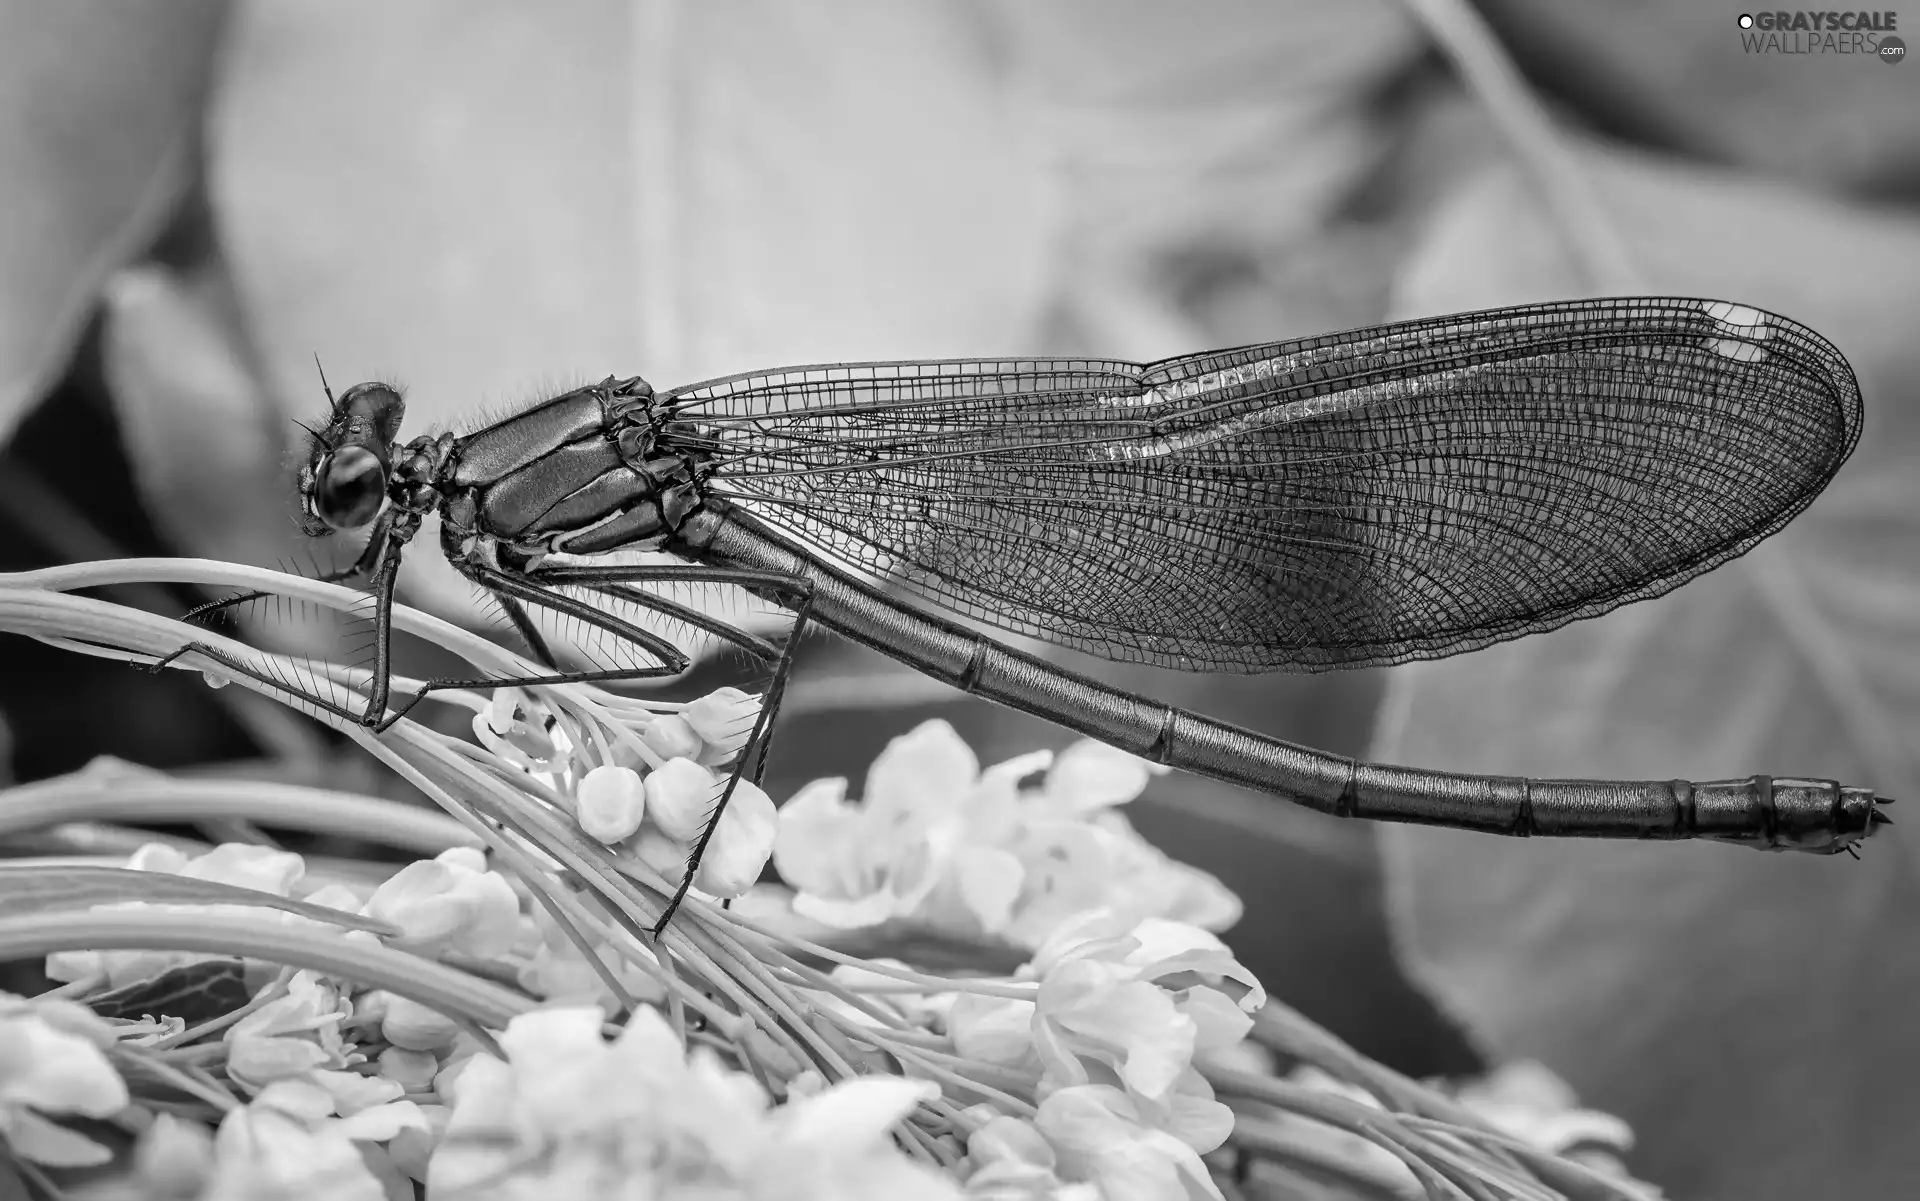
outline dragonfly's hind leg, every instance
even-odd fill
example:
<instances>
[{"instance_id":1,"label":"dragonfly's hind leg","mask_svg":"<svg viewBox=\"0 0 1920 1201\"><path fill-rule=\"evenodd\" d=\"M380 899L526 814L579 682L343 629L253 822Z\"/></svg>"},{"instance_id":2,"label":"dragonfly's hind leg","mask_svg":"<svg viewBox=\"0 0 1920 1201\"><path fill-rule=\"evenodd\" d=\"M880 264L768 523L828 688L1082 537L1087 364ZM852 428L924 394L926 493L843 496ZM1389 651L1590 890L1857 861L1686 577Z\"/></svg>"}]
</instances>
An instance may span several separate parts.
<instances>
[{"instance_id":1,"label":"dragonfly's hind leg","mask_svg":"<svg viewBox=\"0 0 1920 1201\"><path fill-rule=\"evenodd\" d=\"M751 782L757 787L763 778L772 742L772 733L803 629L810 615L813 597L812 581L801 577L792 577L784 590L793 599L795 617L785 645L776 664L753 729L714 809L692 849L681 881L653 927L653 933L656 938L664 931L691 886L722 816L750 762L754 764Z\"/></svg>"},{"instance_id":2,"label":"dragonfly's hind leg","mask_svg":"<svg viewBox=\"0 0 1920 1201\"><path fill-rule=\"evenodd\" d=\"M523 605L512 597L493 590L491 594L522 638L528 645L536 659L555 672L560 672L559 663Z\"/></svg>"},{"instance_id":3,"label":"dragonfly's hind leg","mask_svg":"<svg viewBox=\"0 0 1920 1201\"><path fill-rule=\"evenodd\" d=\"M813 583L809 578L774 572L684 564L649 564L608 567L557 567L529 572L526 585L536 589L569 586L583 587L648 608L715 635L775 665L753 729L700 836L692 848L682 879L653 928L656 936L663 932L692 884L719 821L750 763L754 785L763 780L775 721L791 671L795 651L812 609ZM796 615L783 648L776 650L765 642L704 613L638 590L631 585L645 583L720 583L733 585L790 607Z\"/></svg>"}]
</instances>

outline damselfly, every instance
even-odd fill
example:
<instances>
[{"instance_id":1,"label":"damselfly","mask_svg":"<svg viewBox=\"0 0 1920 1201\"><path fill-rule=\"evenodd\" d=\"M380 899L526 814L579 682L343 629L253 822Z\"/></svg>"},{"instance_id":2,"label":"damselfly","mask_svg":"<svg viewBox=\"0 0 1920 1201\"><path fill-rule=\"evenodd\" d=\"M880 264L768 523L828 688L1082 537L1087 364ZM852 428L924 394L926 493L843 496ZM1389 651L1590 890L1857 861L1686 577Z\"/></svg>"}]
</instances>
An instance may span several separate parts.
<instances>
[{"instance_id":1,"label":"damselfly","mask_svg":"<svg viewBox=\"0 0 1920 1201\"><path fill-rule=\"evenodd\" d=\"M371 694L364 710L311 702L381 730L433 689L671 676L688 665L682 649L582 595L662 612L771 662L766 701L715 814L746 770L759 774L800 629L817 623L940 680L1149 758L1341 816L1432 824L1510 835L1717 840L1770 849L1847 851L1886 821L1871 790L1811 779L1584 781L1470 776L1370 764L1279 741L1116 690L978 633L958 617L1110 658L1212 672L1306 671L1391 664L1464 652L1659 595L1747 550L1804 510L1846 460L1862 427L1859 391L1845 359L1823 338L1792 321L1740 305L1689 299L1617 299L1508 308L1136 364L1095 359L851 363L742 374L657 394L637 376L573 390L466 435L428 435L400 444L403 398L388 384L360 383L338 395L300 479L314 531L371 529L365 552L336 578L371 578L377 636ZM431 680L389 711L389 616L403 548L436 512L446 559L497 602L550 673L516 680ZM732 583L794 612L783 647L646 589L674 581ZM639 647L645 664L587 673L564 671L528 613L539 607ZM606 565L606 551L670 551L668 564ZM208 648L191 647L237 671L248 666Z\"/></svg>"}]
</instances>

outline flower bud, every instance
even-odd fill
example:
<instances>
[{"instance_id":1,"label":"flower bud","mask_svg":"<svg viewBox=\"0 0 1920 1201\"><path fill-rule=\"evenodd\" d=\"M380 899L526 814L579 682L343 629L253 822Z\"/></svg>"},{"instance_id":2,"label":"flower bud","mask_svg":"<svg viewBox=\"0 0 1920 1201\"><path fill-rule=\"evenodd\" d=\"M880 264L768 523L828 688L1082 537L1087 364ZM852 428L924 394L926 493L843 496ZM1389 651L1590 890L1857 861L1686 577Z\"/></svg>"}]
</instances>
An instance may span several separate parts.
<instances>
[{"instance_id":1,"label":"flower bud","mask_svg":"<svg viewBox=\"0 0 1920 1201\"><path fill-rule=\"evenodd\" d=\"M718 798L718 782L712 772L689 759L671 759L646 777L646 808L654 826L669 837L682 841L690 841L700 834Z\"/></svg>"},{"instance_id":2,"label":"flower bud","mask_svg":"<svg viewBox=\"0 0 1920 1201\"><path fill-rule=\"evenodd\" d=\"M452 1045L461 1029L452 1019L396 993L389 998L381 1026L382 1035L394 1046L411 1051L431 1051Z\"/></svg>"},{"instance_id":3,"label":"flower bud","mask_svg":"<svg viewBox=\"0 0 1920 1201\"><path fill-rule=\"evenodd\" d=\"M184 871L190 861L186 854L172 845L161 843L147 843L136 849L123 866L127 869L178 874Z\"/></svg>"},{"instance_id":4,"label":"flower bud","mask_svg":"<svg viewBox=\"0 0 1920 1201\"><path fill-rule=\"evenodd\" d=\"M713 752L712 762L727 762L742 750L751 736L760 711L761 699L735 688L723 687L690 703L681 714L693 730Z\"/></svg>"},{"instance_id":5,"label":"flower bud","mask_svg":"<svg viewBox=\"0 0 1920 1201\"><path fill-rule=\"evenodd\" d=\"M460 1078L476 1060L475 1056L469 1055L464 1057L455 1058L443 1066L434 1078L433 1089L443 1102L451 1105L456 1099Z\"/></svg>"},{"instance_id":6,"label":"flower bud","mask_svg":"<svg viewBox=\"0 0 1920 1201\"><path fill-rule=\"evenodd\" d=\"M359 913L366 899L352 888L340 883L328 883L299 898L306 904L317 905L347 913Z\"/></svg>"},{"instance_id":7,"label":"flower bud","mask_svg":"<svg viewBox=\"0 0 1920 1201\"><path fill-rule=\"evenodd\" d=\"M361 1024L376 1024L384 1019L394 995L386 991L374 989L361 992L352 999L352 1021Z\"/></svg>"},{"instance_id":8,"label":"flower bud","mask_svg":"<svg viewBox=\"0 0 1920 1201\"><path fill-rule=\"evenodd\" d=\"M1005 1161L1033 1164L1050 1170L1055 1165L1055 1151L1042 1134L1028 1121L1006 1115L996 1115L972 1133L967 1140L967 1153L977 1163L984 1164Z\"/></svg>"},{"instance_id":9,"label":"flower bud","mask_svg":"<svg viewBox=\"0 0 1920 1201\"><path fill-rule=\"evenodd\" d=\"M688 844L671 838L658 830L649 828L642 831L632 845L635 859L666 878L671 883L677 883L684 869L691 850Z\"/></svg>"},{"instance_id":10,"label":"flower bud","mask_svg":"<svg viewBox=\"0 0 1920 1201\"><path fill-rule=\"evenodd\" d=\"M600 842L611 845L627 838L638 830L645 814L646 786L638 772L628 767L609 764L593 768L580 782L576 792L576 818L583 831Z\"/></svg>"},{"instance_id":11,"label":"flower bud","mask_svg":"<svg viewBox=\"0 0 1920 1201\"><path fill-rule=\"evenodd\" d=\"M771 854L779 826L776 807L764 791L747 780L739 780L719 820L695 878L695 886L712 895L726 900L741 895L759 879Z\"/></svg>"},{"instance_id":12,"label":"flower bud","mask_svg":"<svg viewBox=\"0 0 1920 1201\"><path fill-rule=\"evenodd\" d=\"M158 1114L141 1135L134 1149L135 1174L151 1195L189 1197L199 1197L215 1166L211 1133L199 1124L163 1112Z\"/></svg>"},{"instance_id":13,"label":"flower bud","mask_svg":"<svg viewBox=\"0 0 1920 1201\"><path fill-rule=\"evenodd\" d=\"M430 1158L449 1125L450 1109L445 1105L421 1104L417 1109L426 1123L426 1129L410 1126L400 1129L386 1145L395 1166L414 1181L425 1183Z\"/></svg>"},{"instance_id":14,"label":"flower bud","mask_svg":"<svg viewBox=\"0 0 1920 1201\"><path fill-rule=\"evenodd\" d=\"M704 748L704 743L685 718L678 714L665 714L650 722L640 733L641 741L663 759L685 758L696 759Z\"/></svg>"},{"instance_id":15,"label":"flower bud","mask_svg":"<svg viewBox=\"0 0 1920 1201\"><path fill-rule=\"evenodd\" d=\"M423 1092L431 1088L441 1064L431 1051L411 1050L393 1046L380 1053L377 1062L379 1075L398 1084L408 1092Z\"/></svg>"},{"instance_id":16,"label":"flower bud","mask_svg":"<svg viewBox=\"0 0 1920 1201\"><path fill-rule=\"evenodd\" d=\"M225 1066L229 1078L256 1087L275 1080L296 1080L316 1069L334 1066L333 1059L319 1043L298 1037L279 1037L235 1028L229 1031Z\"/></svg>"},{"instance_id":17,"label":"flower bud","mask_svg":"<svg viewBox=\"0 0 1920 1201\"><path fill-rule=\"evenodd\" d=\"M365 914L400 927L403 941L439 949L450 948L487 958L503 953L512 946L519 928L519 902L510 885L499 873L473 871L460 864L471 860L462 847L439 858L410 863L381 884L365 906Z\"/></svg>"},{"instance_id":18,"label":"flower bud","mask_svg":"<svg viewBox=\"0 0 1920 1201\"><path fill-rule=\"evenodd\" d=\"M239 843L223 843L192 859L177 869L181 876L229 884L287 896L304 875L305 865L301 855L256 845Z\"/></svg>"},{"instance_id":19,"label":"flower bud","mask_svg":"<svg viewBox=\"0 0 1920 1201\"><path fill-rule=\"evenodd\" d=\"M489 868L486 853L482 848L475 846L455 846L441 852L435 856L436 860L447 865L476 872L486 872Z\"/></svg>"}]
</instances>

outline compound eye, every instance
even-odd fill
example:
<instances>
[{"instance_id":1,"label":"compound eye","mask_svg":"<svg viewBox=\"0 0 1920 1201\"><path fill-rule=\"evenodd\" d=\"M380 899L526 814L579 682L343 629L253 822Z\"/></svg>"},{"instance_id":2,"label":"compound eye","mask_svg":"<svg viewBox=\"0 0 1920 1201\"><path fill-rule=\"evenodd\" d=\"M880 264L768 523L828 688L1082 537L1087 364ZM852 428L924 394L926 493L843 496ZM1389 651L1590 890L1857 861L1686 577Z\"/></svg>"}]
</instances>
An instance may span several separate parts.
<instances>
[{"instance_id":1,"label":"compound eye","mask_svg":"<svg viewBox=\"0 0 1920 1201\"><path fill-rule=\"evenodd\" d=\"M315 467L312 503L314 515L331 528L344 531L364 527L379 513L386 499L387 472L385 463L370 450L359 446L346 446L323 457Z\"/></svg>"}]
</instances>

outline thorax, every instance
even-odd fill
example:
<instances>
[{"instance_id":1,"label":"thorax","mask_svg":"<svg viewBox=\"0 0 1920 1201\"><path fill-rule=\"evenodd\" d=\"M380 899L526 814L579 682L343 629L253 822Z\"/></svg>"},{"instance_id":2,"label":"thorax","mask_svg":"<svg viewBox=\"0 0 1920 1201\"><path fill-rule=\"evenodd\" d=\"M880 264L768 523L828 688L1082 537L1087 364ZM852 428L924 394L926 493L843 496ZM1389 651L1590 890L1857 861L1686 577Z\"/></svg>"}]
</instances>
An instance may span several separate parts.
<instances>
[{"instance_id":1,"label":"thorax","mask_svg":"<svg viewBox=\"0 0 1920 1201\"><path fill-rule=\"evenodd\" d=\"M440 507L447 550L464 554L511 551L519 559L535 559L549 553L594 554L615 549L660 549L701 501L698 458L668 448L665 427L644 380L609 380L559 396L454 441L440 469Z\"/></svg>"}]
</instances>

